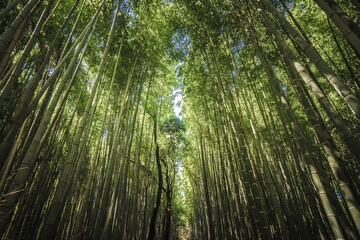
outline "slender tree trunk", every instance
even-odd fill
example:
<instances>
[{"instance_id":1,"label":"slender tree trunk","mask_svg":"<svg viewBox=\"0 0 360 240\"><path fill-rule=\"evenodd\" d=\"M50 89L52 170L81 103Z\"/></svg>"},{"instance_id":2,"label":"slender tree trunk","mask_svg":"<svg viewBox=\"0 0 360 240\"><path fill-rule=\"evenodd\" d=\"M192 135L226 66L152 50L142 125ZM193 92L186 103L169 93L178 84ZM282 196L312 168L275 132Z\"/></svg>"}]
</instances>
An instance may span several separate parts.
<instances>
[{"instance_id":1,"label":"slender tree trunk","mask_svg":"<svg viewBox=\"0 0 360 240\"><path fill-rule=\"evenodd\" d=\"M39 149L41 149L40 143L46 131L54 110L57 105L59 99L61 94L72 71L75 66L79 54L87 39L84 37L81 42L79 47L76 52L57 89L46 111L38 129L27 152L22 161L20 168L17 172L15 177L9 190L10 192L18 190L25 186L29 176L33 169L37 158L39 153ZM16 194L12 194L7 196L3 204L1 204L0 208L3 215L0 216L6 216L10 217L9 213L10 213L18 201L18 200L21 195L20 191ZM4 148L8 142L4 139Z\"/></svg>"},{"instance_id":2,"label":"slender tree trunk","mask_svg":"<svg viewBox=\"0 0 360 240\"><path fill-rule=\"evenodd\" d=\"M12 2L7 5L5 9L3 9L0 13L0 20L1 22L3 18L7 16L9 12L15 8L22 0L13 0Z\"/></svg>"},{"instance_id":3,"label":"slender tree trunk","mask_svg":"<svg viewBox=\"0 0 360 240\"><path fill-rule=\"evenodd\" d=\"M342 33L344 36L349 42L355 51L356 51L359 57L360 54L360 30L356 23L353 22L349 17L340 7L334 0L314 0L317 4L327 15L334 23Z\"/></svg>"},{"instance_id":4,"label":"slender tree trunk","mask_svg":"<svg viewBox=\"0 0 360 240\"><path fill-rule=\"evenodd\" d=\"M11 40L16 32L16 31L24 20L26 19L26 17L36 4L42 4L40 3L44 0L30 0L27 5L26 5L22 11L11 24L7 30L1 34L0 39L0 53L4 53L3 52L11 41Z\"/></svg>"},{"instance_id":5,"label":"slender tree trunk","mask_svg":"<svg viewBox=\"0 0 360 240\"><path fill-rule=\"evenodd\" d=\"M305 41L298 31L294 29L284 16L282 16L269 0L265 0L260 3L259 1L259 6L261 9L261 4L264 4L265 8L275 17L287 32L295 41L310 59L338 93L356 115L359 119L360 115L360 101L357 95L354 94L340 79L328 65L316 50L315 48Z\"/></svg>"},{"instance_id":6,"label":"slender tree trunk","mask_svg":"<svg viewBox=\"0 0 360 240\"><path fill-rule=\"evenodd\" d=\"M154 127L154 132L155 152L155 159L157 168L158 176L157 191L156 196L156 200L149 225L149 233L147 238L148 240L152 240L155 238L156 232L156 221L161 202L161 196L163 185L162 166L161 167L160 149L157 140L157 124L156 115L153 115Z\"/></svg>"},{"instance_id":7,"label":"slender tree trunk","mask_svg":"<svg viewBox=\"0 0 360 240\"><path fill-rule=\"evenodd\" d=\"M38 39L39 35L44 23L50 12L52 6L55 0L51 0L43 12L25 48L22 53L20 58L17 62L15 67L8 80L0 96L0 108L2 108L5 102L8 101L9 96L11 91L19 76L22 71L25 62L30 53L34 46L37 39Z\"/></svg>"}]
</instances>

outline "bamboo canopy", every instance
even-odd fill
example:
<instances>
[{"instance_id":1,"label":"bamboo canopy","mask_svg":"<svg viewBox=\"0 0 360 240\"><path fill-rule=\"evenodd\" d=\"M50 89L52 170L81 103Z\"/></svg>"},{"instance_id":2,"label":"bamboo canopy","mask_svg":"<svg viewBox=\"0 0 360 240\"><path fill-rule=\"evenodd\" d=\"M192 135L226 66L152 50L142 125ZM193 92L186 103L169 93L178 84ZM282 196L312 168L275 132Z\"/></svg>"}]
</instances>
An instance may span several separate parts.
<instances>
[{"instance_id":1,"label":"bamboo canopy","mask_svg":"<svg viewBox=\"0 0 360 240\"><path fill-rule=\"evenodd\" d=\"M241 240L262 239L338 239L355 240L360 238L360 7L359 0L221 0L5 0L0 5L0 239L194 239L237 239Z\"/></svg>"}]
</instances>

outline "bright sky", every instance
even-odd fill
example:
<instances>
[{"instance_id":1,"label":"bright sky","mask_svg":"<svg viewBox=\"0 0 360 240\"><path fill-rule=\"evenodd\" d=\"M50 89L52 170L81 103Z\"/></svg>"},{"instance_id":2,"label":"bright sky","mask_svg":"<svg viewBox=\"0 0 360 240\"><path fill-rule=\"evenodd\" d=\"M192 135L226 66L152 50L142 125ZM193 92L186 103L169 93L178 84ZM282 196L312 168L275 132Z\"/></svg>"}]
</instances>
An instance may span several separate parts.
<instances>
[{"instance_id":1,"label":"bright sky","mask_svg":"<svg viewBox=\"0 0 360 240\"><path fill-rule=\"evenodd\" d=\"M178 103L182 101L181 89L177 89L173 88L172 91L172 95L173 95L177 96L175 98L172 102L173 102L173 110L177 118L182 119L182 116L180 116L181 108L181 104L178 105ZM182 174L183 168L181 160L178 163L177 161L177 166L179 173L181 181L183 181L183 176ZM184 188L182 185L180 193L183 196L185 196Z\"/></svg>"},{"instance_id":2,"label":"bright sky","mask_svg":"<svg viewBox=\"0 0 360 240\"><path fill-rule=\"evenodd\" d=\"M178 102L181 102L182 96L181 94L177 94L174 100L173 101L173 109L175 113L176 116L180 119L182 119L182 116L179 115L181 111L181 103L179 107L178 104L177 106ZM181 90L179 89L173 89L173 92L171 92L175 95L177 92L181 92Z\"/></svg>"},{"instance_id":3,"label":"bright sky","mask_svg":"<svg viewBox=\"0 0 360 240\"><path fill-rule=\"evenodd\" d=\"M179 115L181 111L181 104L178 104L179 102L181 103L182 97L181 93L181 89L177 89L173 88L172 91L172 95L177 97L173 100L173 109L176 116L180 119L182 119L183 118ZM183 77L179 76L179 72L178 67L184 64L184 62L180 62L174 66L174 68L177 74L177 79L181 78Z\"/></svg>"}]
</instances>

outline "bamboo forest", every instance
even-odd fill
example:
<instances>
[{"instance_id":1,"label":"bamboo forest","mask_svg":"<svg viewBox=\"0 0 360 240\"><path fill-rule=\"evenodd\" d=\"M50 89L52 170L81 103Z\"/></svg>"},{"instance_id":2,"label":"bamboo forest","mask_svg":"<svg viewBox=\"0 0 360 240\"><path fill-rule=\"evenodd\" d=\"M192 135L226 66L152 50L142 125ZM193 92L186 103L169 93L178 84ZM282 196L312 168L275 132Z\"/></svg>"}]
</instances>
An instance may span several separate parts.
<instances>
[{"instance_id":1,"label":"bamboo forest","mask_svg":"<svg viewBox=\"0 0 360 240\"><path fill-rule=\"evenodd\" d=\"M257 239L294 240L360 240L360 0L0 0L0 240L40 239L95 240L119 239L152 240L157 239L190 240L253 240Z\"/></svg>"}]
</instances>

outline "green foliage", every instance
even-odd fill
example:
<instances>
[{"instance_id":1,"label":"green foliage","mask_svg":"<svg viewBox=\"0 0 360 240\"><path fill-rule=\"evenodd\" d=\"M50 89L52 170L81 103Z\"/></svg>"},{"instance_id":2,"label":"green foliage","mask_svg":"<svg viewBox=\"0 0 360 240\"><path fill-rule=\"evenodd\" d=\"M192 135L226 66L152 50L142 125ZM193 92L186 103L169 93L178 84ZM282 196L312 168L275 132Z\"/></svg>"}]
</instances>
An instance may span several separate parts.
<instances>
[{"instance_id":1,"label":"green foliage","mask_svg":"<svg viewBox=\"0 0 360 240\"><path fill-rule=\"evenodd\" d=\"M260 230L256 229L260 213L265 213L274 239L280 239L282 225L292 230L292 221L297 223L295 234L303 236L299 230L303 226L316 232L313 217L320 216L316 224L324 224L324 238L331 235L322 211L313 213L310 204L321 204L321 199L315 197L307 162L298 141L303 135L305 144L318 162L330 192L340 192L319 140L299 99L296 84L305 89L302 83L294 83L272 33L264 25L255 1L158 0L150 1L131 0L127 1L105 1L91 36L87 36L89 46L81 52L83 56L73 83L67 95L63 92L61 98L66 98L63 106L58 105L50 117L55 123L43 143L38 159L46 161L50 170L40 179L40 163L29 174L29 183L18 203L9 232L15 231L20 226L27 227L27 220L35 225L44 221L65 166L82 118L97 76L117 4L120 9L105 64L105 68L84 128L84 133L78 143L79 148L73 168L71 178L76 189L65 198L64 211L60 214L58 238L80 237L98 239L97 233L107 225L113 237L125 234L134 239L145 238L158 181L154 139L154 121L157 127L164 187L172 187L172 216L171 239L207 239L211 227L216 228L217 238L232 239L246 233L243 238L256 239ZM284 2L315 47L341 78L356 94L360 93L355 80L359 77L360 61L346 40L334 25L328 22L326 14L312 1L291 0ZM75 1L65 0L60 2L48 20L27 59L0 116L2 130L12 123L11 117L21 94L40 65L43 57ZM73 57L72 44L77 40L101 4L101 0L80 0L78 6L65 27L44 73L50 75L68 50ZM333 88L271 15L269 20L278 28L286 43L304 65L310 69L335 108L346 121L348 128L358 137L359 122ZM316 118L325 122L321 126L344 169L349 171L355 191L359 191L357 175L359 168L319 103L310 92L306 100L312 100L319 113ZM1 77L1 90L6 85L5 76L18 61L44 8L49 1L43 1L33 13L15 45ZM31 129L39 125L35 120L43 102L45 111L48 103L42 97L39 105L28 117L18 138L11 170L16 172L32 138ZM0 23L0 32L4 32L24 7L24 0ZM38 195L33 206L26 201L35 195L36 181L43 181L50 190L45 196ZM356 9L345 0L336 0L356 23L360 21ZM156 229L163 229L166 198L163 193ZM261 59L259 47L263 49L274 76L271 80ZM181 119L173 114L175 94L181 94L182 100L176 105L181 108ZM288 12L279 1L272 1L278 10L295 26ZM67 59L54 87L55 92L71 60ZM34 89L33 99L49 78L44 76ZM286 211L296 204L304 214L299 216L296 212L287 215ZM90 205L80 220L75 217L81 213L84 203ZM292 127L298 124L302 136L297 136ZM280 85L280 92L275 92L272 80ZM342 200L337 203L346 210L346 203ZM0 3L0 9L5 8L7 0ZM39 234L31 229L30 238ZM106 211L97 212L101 204ZM208 214L215 215L212 224ZM289 112L293 114L295 120L291 122ZM266 211L257 210L264 204ZM349 212L344 212L345 219L349 218ZM271 200L282 204L273 206ZM258 199L260 204L251 206ZM281 223L281 214L286 221ZM240 230L240 225L248 230Z\"/></svg>"}]
</instances>

